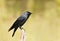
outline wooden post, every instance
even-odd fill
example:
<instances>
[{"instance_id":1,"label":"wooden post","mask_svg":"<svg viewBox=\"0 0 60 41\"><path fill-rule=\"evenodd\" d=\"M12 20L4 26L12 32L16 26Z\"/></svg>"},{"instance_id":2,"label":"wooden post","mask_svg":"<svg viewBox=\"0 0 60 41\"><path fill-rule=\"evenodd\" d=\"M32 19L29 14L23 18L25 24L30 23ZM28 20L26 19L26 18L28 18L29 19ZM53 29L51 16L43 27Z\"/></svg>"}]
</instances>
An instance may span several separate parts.
<instances>
[{"instance_id":1,"label":"wooden post","mask_svg":"<svg viewBox=\"0 0 60 41\"><path fill-rule=\"evenodd\" d=\"M20 41L26 41L26 33L24 29L22 29L21 32L21 36Z\"/></svg>"}]
</instances>

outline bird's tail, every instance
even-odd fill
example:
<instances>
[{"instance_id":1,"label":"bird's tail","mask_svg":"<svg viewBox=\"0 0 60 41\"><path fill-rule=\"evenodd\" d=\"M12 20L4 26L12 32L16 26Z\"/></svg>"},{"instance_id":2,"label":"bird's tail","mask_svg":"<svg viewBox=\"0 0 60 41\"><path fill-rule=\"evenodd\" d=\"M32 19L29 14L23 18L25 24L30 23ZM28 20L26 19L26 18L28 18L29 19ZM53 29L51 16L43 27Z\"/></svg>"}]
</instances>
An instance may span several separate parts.
<instances>
[{"instance_id":1,"label":"bird's tail","mask_svg":"<svg viewBox=\"0 0 60 41\"><path fill-rule=\"evenodd\" d=\"M18 28L17 26L14 30L13 35L12 33L12 37L13 37L15 33Z\"/></svg>"}]
</instances>

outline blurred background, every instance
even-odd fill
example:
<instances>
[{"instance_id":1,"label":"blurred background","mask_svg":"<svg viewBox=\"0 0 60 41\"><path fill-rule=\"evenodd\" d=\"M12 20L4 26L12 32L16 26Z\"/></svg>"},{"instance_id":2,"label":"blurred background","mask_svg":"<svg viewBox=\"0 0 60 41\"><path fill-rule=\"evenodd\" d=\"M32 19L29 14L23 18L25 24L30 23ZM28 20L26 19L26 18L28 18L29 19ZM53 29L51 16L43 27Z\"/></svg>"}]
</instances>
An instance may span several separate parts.
<instances>
[{"instance_id":1,"label":"blurred background","mask_svg":"<svg viewBox=\"0 0 60 41\"><path fill-rule=\"evenodd\" d=\"M28 20L24 25L25 26L23 26L26 31L27 36L26 34L27 38L26 41L60 41L60 0L0 0L0 41L20 41L21 31L20 29L17 30L13 38L12 39L13 30L9 32L8 31L8 30L12 25L14 22L23 12L28 11L32 12L32 14Z\"/></svg>"}]
</instances>

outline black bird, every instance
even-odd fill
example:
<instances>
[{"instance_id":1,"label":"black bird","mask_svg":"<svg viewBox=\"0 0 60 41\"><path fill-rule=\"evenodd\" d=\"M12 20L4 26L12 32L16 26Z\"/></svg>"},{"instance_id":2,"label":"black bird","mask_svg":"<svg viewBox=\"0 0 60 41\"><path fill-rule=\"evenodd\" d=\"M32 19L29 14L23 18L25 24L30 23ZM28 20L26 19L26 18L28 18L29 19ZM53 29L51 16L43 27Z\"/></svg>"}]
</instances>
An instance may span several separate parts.
<instances>
[{"instance_id":1,"label":"black bird","mask_svg":"<svg viewBox=\"0 0 60 41\"><path fill-rule=\"evenodd\" d=\"M12 35L12 37L13 37L15 33L18 28L19 27L22 31L23 28L22 27L23 25L32 13L28 11L27 11L21 15L14 23L10 29L8 31L12 30L13 28L14 30L14 31Z\"/></svg>"}]
</instances>

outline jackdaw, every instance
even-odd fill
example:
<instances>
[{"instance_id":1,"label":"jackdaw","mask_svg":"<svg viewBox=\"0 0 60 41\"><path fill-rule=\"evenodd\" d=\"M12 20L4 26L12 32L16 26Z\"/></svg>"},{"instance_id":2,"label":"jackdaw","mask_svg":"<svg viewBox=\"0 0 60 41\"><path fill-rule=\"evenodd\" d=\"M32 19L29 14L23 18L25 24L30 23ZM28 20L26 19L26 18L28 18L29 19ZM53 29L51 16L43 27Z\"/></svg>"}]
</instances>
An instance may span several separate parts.
<instances>
[{"instance_id":1,"label":"jackdaw","mask_svg":"<svg viewBox=\"0 0 60 41\"><path fill-rule=\"evenodd\" d=\"M23 28L22 27L23 25L27 20L32 13L28 11L25 12L19 17L18 18L13 24L12 26L8 31L12 30L13 28L14 30L14 31L12 35L12 37L13 37L15 33L18 28L19 27L22 31Z\"/></svg>"}]
</instances>

